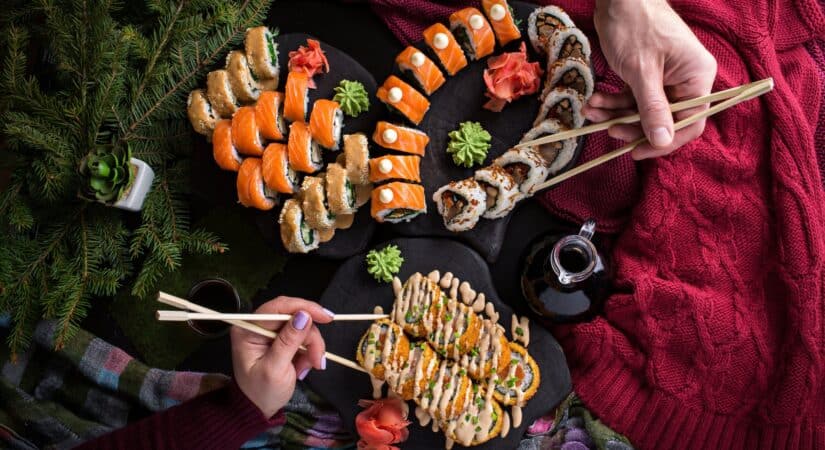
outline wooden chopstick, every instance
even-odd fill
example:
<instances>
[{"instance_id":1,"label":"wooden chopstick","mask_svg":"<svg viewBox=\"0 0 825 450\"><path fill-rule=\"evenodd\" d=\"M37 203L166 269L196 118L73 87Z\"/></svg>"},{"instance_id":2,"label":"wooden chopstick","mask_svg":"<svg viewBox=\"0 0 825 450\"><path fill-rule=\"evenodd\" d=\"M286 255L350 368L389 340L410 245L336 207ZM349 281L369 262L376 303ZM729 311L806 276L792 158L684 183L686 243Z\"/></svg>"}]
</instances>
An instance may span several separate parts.
<instances>
[{"instance_id":1,"label":"wooden chopstick","mask_svg":"<svg viewBox=\"0 0 825 450\"><path fill-rule=\"evenodd\" d=\"M294 317L289 314L257 314L253 313L249 314L237 313L202 313L174 310L158 310L156 313L156 318L161 321L178 321L201 320L222 320L227 319L261 321L288 321ZM333 321L370 321L388 318L388 314L339 314L334 316Z\"/></svg>"},{"instance_id":2,"label":"wooden chopstick","mask_svg":"<svg viewBox=\"0 0 825 450\"><path fill-rule=\"evenodd\" d=\"M614 125L635 123L640 121L640 115L637 113L574 129L560 132L515 145L514 148L522 148L550 143L586 135L605 130ZM720 91L704 96L675 103L670 104L670 108L671 112L677 112L692 108L706 104L729 99L737 96L751 88L767 83L773 84L772 77Z\"/></svg>"},{"instance_id":3,"label":"wooden chopstick","mask_svg":"<svg viewBox=\"0 0 825 450\"><path fill-rule=\"evenodd\" d=\"M182 309L187 309L194 312L216 314L218 312L173 295L159 291L157 300L162 303ZM255 324L241 320L229 319L220 319L223 321L247 330L254 333L273 339L277 338L277 333L259 326ZM369 373L355 362L326 351L325 355L327 359L360 372ZM303 346L301 346L302 351L307 349Z\"/></svg>"},{"instance_id":4,"label":"wooden chopstick","mask_svg":"<svg viewBox=\"0 0 825 450\"><path fill-rule=\"evenodd\" d=\"M703 111L675 123L673 128L677 130L684 128L698 121L743 102L762 95L772 90L774 86L772 78L767 78L758 82L749 84L747 89L743 90L736 96L721 102ZM584 172L604 163L630 152L639 145L647 141L647 138L641 138L626 145L618 149L582 164L568 171L562 173L544 182L536 187L535 192L545 189Z\"/></svg>"}]
</instances>

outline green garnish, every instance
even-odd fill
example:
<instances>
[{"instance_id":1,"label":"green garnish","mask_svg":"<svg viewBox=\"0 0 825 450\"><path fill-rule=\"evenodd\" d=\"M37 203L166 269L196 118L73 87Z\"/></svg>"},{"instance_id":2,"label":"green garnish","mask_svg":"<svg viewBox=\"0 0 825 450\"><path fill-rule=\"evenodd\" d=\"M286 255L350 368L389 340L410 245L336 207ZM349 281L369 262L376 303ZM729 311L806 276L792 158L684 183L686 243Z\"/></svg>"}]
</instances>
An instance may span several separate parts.
<instances>
[{"instance_id":1,"label":"green garnish","mask_svg":"<svg viewBox=\"0 0 825 450\"><path fill-rule=\"evenodd\" d=\"M491 135L477 122L468 121L460 124L458 130L451 131L449 134L450 141L447 148L447 153L452 155L452 159L456 165L469 168L483 163L487 156L488 151L490 147Z\"/></svg>"},{"instance_id":2,"label":"green garnish","mask_svg":"<svg viewBox=\"0 0 825 450\"><path fill-rule=\"evenodd\" d=\"M404 261L400 251L396 245L390 245L380 250L372 250L366 255L367 269L368 273L372 275L376 280L386 282L392 281L394 275L398 273Z\"/></svg>"},{"instance_id":3,"label":"green garnish","mask_svg":"<svg viewBox=\"0 0 825 450\"><path fill-rule=\"evenodd\" d=\"M514 359L512 359L510 363L511 365L515 365L518 364L518 360Z\"/></svg>"},{"instance_id":4,"label":"green garnish","mask_svg":"<svg viewBox=\"0 0 825 450\"><path fill-rule=\"evenodd\" d=\"M356 195L354 185L348 180L346 181L346 185L348 200L348 205L352 208L354 208L356 203Z\"/></svg>"},{"instance_id":5,"label":"green garnish","mask_svg":"<svg viewBox=\"0 0 825 450\"><path fill-rule=\"evenodd\" d=\"M473 384L472 387L472 389L473 393L477 393L479 389L479 386L477 384Z\"/></svg>"},{"instance_id":6,"label":"green garnish","mask_svg":"<svg viewBox=\"0 0 825 450\"><path fill-rule=\"evenodd\" d=\"M507 380L507 386L511 388L515 386L517 382L518 381L516 377L513 377Z\"/></svg>"},{"instance_id":7,"label":"green garnish","mask_svg":"<svg viewBox=\"0 0 825 450\"><path fill-rule=\"evenodd\" d=\"M498 415L496 411L494 409L491 416L493 424L497 423L498 419Z\"/></svg>"},{"instance_id":8,"label":"green garnish","mask_svg":"<svg viewBox=\"0 0 825 450\"><path fill-rule=\"evenodd\" d=\"M515 331L517 335L522 336L524 335L524 331L521 327L517 327Z\"/></svg>"},{"instance_id":9,"label":"green garnish","mask_svg":"<svg viewBox=\"0 0 825 450\"><path fill-rule=\"evenodd\" d=\"M466 375L466 370L464 369L462 369L458 372L460 376L462 376Z\"/></svg>"},{"instance_id":10,"label":"green garnish","mask_svg":"<svg viewBox=\"0 0 825 450\"><path fill-rule=\"evenodd\" d=\"M507 5L510 12L510 15L513 20L516 27L520 27L522 22L522 20L518 18L517 17L511 5Z\"/></svg>"},{"instance_id":11,"label":"green garnish","mask_svg":"<svg viewBox=\"0 0 825 450\"><path fill-rule=\"evenodd\" d=\"M368 94L364 86L361 82L348 80L342 80L338 86L333 89L335 93L333 100L339 103L341 110L347 115L351 117L355 117L368 110L370 105Z\"/></svg>"},{"instance_id":12,"label":"green garnish","mask_svg":"<svg viewBox=\"0 0 825 450\"><path fill-rule=\"evenodd\" d=\"M480 426L476 426L475 429L475 430L477 433L481 431L481 427Z\"/></svg>"},{"instance_id":13,"label":"green garnish","mask_svg":"<svg viewBox=\"0 0 825 450\"><path fill-rule=\"evenodd\" d=\"M470 352L470 355L474 357L478 356L479 352L479 351L478 347L474 347Z\"/></svg>"}]
</instances>

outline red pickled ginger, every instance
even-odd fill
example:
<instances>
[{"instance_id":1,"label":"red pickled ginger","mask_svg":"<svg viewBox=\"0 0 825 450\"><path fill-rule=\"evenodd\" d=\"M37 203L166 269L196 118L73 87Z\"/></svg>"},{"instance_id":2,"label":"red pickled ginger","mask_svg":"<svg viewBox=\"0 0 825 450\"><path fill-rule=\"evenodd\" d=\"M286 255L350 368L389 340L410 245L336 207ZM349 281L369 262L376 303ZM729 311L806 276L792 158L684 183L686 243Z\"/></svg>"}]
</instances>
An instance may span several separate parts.
<instances>
[{"instance_id":1,"label":"red pickled ginger","mask_svg":"<svg viewBox=\"0 0 825 450\"><path fill-rule=\"evenodd\" d=\"M483 77L487 90L485 94L489 99L483 107L489 110L500 112L506 104L526 95L530 95L538 92L541 82L542 70L537 62L530 63L527 58L526 46L523 41L519 51L501 54L488 60L488 68L484 70Z\"/></svg>"},{"instance_id":2,"label":"red pickled ginger","mask_svg":"<svg viewBox=\"0 0 825 450\"><path fill-rule=\"evenodd\" d=\"M367 408L356 416L356 428L360 438L357 444L358 450L396 450L399 448L392 445L403 442L407 439L409 432L407 428L410 422L406 420L405 406L399 398L386 398L378 400L362 400L358 401L359 406Z\"/></svg>"},{"instance_id":3,"label":"red pickled ginger","mask_svg":"<svg viewBox=\"0 0 825 450\"><path fill-rule=\"evenodd\" d=\"M309 87L314 89L316 86L312 78L316 74L322 72L329 72L329 64L325 54L317 40L307 39L307 46L300 46L297 50L289 52L289 56L288 67L289 71L295 71L307 73L309 80Z\"/></svg>"}]
</instances>

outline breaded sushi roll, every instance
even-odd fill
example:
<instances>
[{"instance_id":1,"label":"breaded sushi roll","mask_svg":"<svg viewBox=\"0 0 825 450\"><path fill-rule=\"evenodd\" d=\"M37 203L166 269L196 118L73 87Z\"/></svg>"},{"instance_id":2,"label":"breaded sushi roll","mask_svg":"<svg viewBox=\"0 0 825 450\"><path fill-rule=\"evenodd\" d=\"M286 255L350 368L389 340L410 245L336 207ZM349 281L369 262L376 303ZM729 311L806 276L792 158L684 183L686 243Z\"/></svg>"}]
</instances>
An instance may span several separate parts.
<instances>
[{"instance_id":1,"label":"breaded sushi roll","mask_svg":"<svg viewBox=\"0 0 825 450\"><path fill-rule=\"evenodd\" d=\"M423 35L425 42L435 55L446 72L452 76L467 66L468 62L463 51L453 35L447 27L440 23L436 23L424 30Z\"/></svg>"},{"instance_id":2,"label":"breaded sushi roll","mask_svg":"<svg viewBox=\"0 0 825 450\"><path fill-rule=\"evenodd\" d=\"M246 158L242 163L239 169L236 181L236 185L239 202L246 207L252 207L261 210L269 210L275 207L278 203L277 193L268 188L264 182L262 174L262 166L260 158Z\"/></svg>"},{"instance_id":3,"label":"breaded sushi roll","mask_svg":"<svg viewBox=\"0 0 825 450\"><path fill-rule=\"evenodd\" d=\"M245 34L244 45L245 50L251 70L255 76L259 81L266 80L272 80L267 84L274 85L273 89L277 87L279 75L278 45L275 39L275 34L270 31L266 25L247 29Z\"/></svg>"},{"instance_id":4,"label":"breaded sushi roll","mask_svg":"<svg viewBox=\"0 0 825 450\"><path fill-rule=\"evenodd\" d=\"M207 76L207 97L210 103L219 116L223 118L231 118L238 107L238 101L232 89L228 71L224 70L217 70L210 72Z\"/></svg>"},{"instance_id":5,"label":"breaded sushi roll","mask_svg":"<svg viewBox=\"0 0 825 450\"><path fill-rule=\"evenodd\" d=\"M400 292L396 297L390 317L402 326L403 330L411 336L417 338L422 338L427 336L428 325L432 319L431 309L444 297L438 284L420 273L415 273L404 283Z\"/></svg>"},{"instance_id":6,"label":"breaded sushi roll","mask_svg":"<svg viewBox=\"0 0 825 450\"><path fill-rule=\"evenodd\" d=\"M578 143L576 138L570 138L565 140L543 144L536 146L537 151L542 157L548 170L548 175L553 175L559 172L571 162L574 156ZM567 130L557 119L546 119L530 130L522 137L521 142L528 142L542 137L552 135Z\"/></svg>"},{"instance_id":7,"label":"breaded sushi roll","mask_svg":"<svg viewBox=\"0 0 825 450\"><path fill-rule=\"evenodd\" d=\"M482 326L476 346L469 351L467 368L469 376L474 380L483 381L495 376L504 377L509 369L511 360L511 350L503 329L499 324L487 319L482 319Z\"/></svg>"},{"instance_id":8,"label":"breaded sushi roll","mask_svg":"<svg viewBox=\"0 0 825 450\"><path fill-rule=\"evenodd\" d=\"M589 40L583 32L578 27L563 27L555 30L550 39L547 52L547 68L551 67L553 63L560 59L571 58L577 58L589 63L591 56L591 49Z\"/></svg>"},{"instance_id":9,"label":"breaded sushi roll","mask_svg":"<svg viewBox=\"0 0 825 450\"><path fill-rule=\"evenodd\" d=\"M559 59L548 68L548 75L542 97L546 96L553 89L557 87L563 87L570 88L578 92L582 96L585 101L590 98L594 90L594 81L592 72L586 61L576 58L566 58L564 59Z\"/></svg>"},{"instance_id":10,"label":"breaded sushi roll","mask_svg":"<svg viewBox=\"0 0 825 450\"><path fill-rule=\"evenodd\" d=\"M357 185L365 185L369 183L369 146L367 137L362 133L356 133L354 134L344 135L344 145L342 165L346 168L348 179L353 183Z\"/></svg>"},{"instance_id":11,"label":"breaded sushi roll","mask_svg":"<svg viewBox=\"0 0 825 450\"><path fill-rule=\"evenodd\" d=\"M392 110L399 113L412 123L418 125L422 121L430 106L430 103L425 96L420 93L411 86L394 75L390 75L381 86L377 89L376 96Z\"/></svg>"},{"instance_id":12,"label":"breaded sushi roll","mask_svg":"<svg viewBox=\"0 0 825 450\"><path fill-rule=\"evenodd\" d=\"M480 445L500 435L504 424L504 412L501 406L492 396L492 392L488 393L488 388L473 384L473 395L465 411L457 419L439 424L449 438L465 447Z\"/></svg>"},{"instance_id":13,"label":"breaded sushi roll","mask_svg":"<svg viewBox=\"0 0 825 450\"><path fill-rule=\"evenodd\" d=\"M190 92L187 102L187 115L194 130L198 133L207 136L211 136L216 125L220 119L209 102L205 91L201 89L196 89Z\"/></svg>"},{"instance_id":14,"label":"breaded sushi roll","mask_svg":"<svg viewBox=\"0 0 825 450\"><path fill-rule=\"evenodd\" d=\"M433 199L437 206L446 228L451 231L458 232L465 231L473 228L486 210L486 192L473 178L450 183L439 188L433 195Z\"/></svg>"},{"instance_id":15,"label":"breaded sushi roll","mask_svg":"<svg viewBox=\"0 0 825 450\"><path fill-rule=\"evenodd\" d=\"M357 349L356 356L357 362L375 378L379 380L384 380L387 371L398 371L407 360L410 355L410 342L398 325L387 319L381 319L372 323L360 340Z\"/></svg>"},{"instance_id":16,"label":"breaded sushi roll","mask_svg":"<svg viewBox=\"0 0 825 450\"><path fill-rule=\"evenodd\" d=\"M506 45L510 42L521 38L521 33L515 21L513 12L506 0L482 0L482 7L492 27L498 41L502 47Z\"/></svg>"},{"instance_id":17,"label":"breaded sushi roll","mask_svg":"<svg viewBox=\"0 0 825 450\"><path fill-rule=\"evenodd\" d=\"M369 163L370 167L369 181L373 183L377 183L392 180L399 180L417 182L421 182L420 169L420 162L421 158L414 156L387 155L381 157L370 159Z\"/></svg>"},{"instance_id":18,"label":"breaded sushi roll","mask_svg":"<svg viewBox=\"0 0 825 450\"><path fill-rule=\"evenodd\" d=\"M385 222L392 223L407 222L421 214L426 213L427 207L424 195L424 189L421 185L399 182L392 182L376 188L372 191L371 208L371 214L374 219L381 223Z\"/></svg>"},{"instance_id":19,"label":"breaded sushi roll","mask_svg":"<svg viewBox=\"0 0 825 450\"><path fill-rule=\"evenodd\" d=\"M494 161L494 165L501 167L512 177L514 181L519 187L519 191L525 196L530 196L534 194L535 188L545 180L549 172L545 164L544 160L535 148L531 147L523 147L525 148L512 149L508 150Z\"/></svg>"},{"instance_id":20,"label":"breaded sushi roll","mask_svg":"<svg viewBox=\"0 0 825 450\"><path fill-rule=\"evenodd\" d=\"M326 195L325 178L323 174L319 174L319 176L306 176L303 180L301 189L302 207L305 219L312 228L319 230L334 228L335 222L335 216L330 211Z\"/></svg>"},{"instance_id":21,"label":"breaded sushi roll","mask_svg":"<svg viewBox=\"0 0 825 450\"><path fill-rule=\"evenodd\" d=\"M252 156L262 156L264 147L263 142L257 124L255 107L250 106L239 107L232 119L232 136L235 146L241 154Z\"/></svg>"},{"instance_id":22,"label":"breaded sushi roll","mask_svg":"<svg viewBox=\"0 0 825 450\"><path fill-rule=\"evenodd\" d=\"M356 196L355 187L347 177L347 173L345 168L337 163L327 165L325 185L327 200L330 212L337 217L339 215L350 215L356 213ZM338 227L337 221L335 226Z\"/></svg>"},{"instance_id":23,"label":"breaded sushi roll","mask_svg":"<svg viewBox=\"0 0 825 450\"><path fill-rule=\"evenodd\" d=\"M288 74L285 88L284 111L284 117L291 122L305 122L309 106L309 99L308 95L309 85L309 78L306 73L293 71Z\"/></svg>"},{"instance_id":24,"label":"breaded sushi roll","mask_svg":"<svg viewBox=\"0 0 825 450\"><path fill-rule=\"evenodd\" d=\"M428 380L426 388L416 402L436 420L441 421L449 421L458 418L470 404L473 396L473 383L466 375L466 370L454 361L441 360L434 377Z\"/></svg>"},{"instance_id":25,"label":"breaded sushi roll","mask_svg":"<svg viewBox=\"0 0 825 450\"><path fill-rule=\"evenodd\" d=\"M468 306L455 299L443 297L438 301L434 302L425 318L425 326L428 330L427 340L436 352L444 358L460 361L462 356L471 352L473 348L477 346L482 328L482 318L478 315Z\"/></svg>"},{"instance_id":26,"label":"breaded sushi roll","mask_svg":"<svg viewBox=\"0 0 825 450\"><path fill-rule=\"evenodd\" d=\"M283 194L295 194L299 187L299 175L289 166L287 146L282 143L271 143L265 148L262 159L262 166L264 181L269 188Z\"/></svg>"},{"instance_id":27,"label":"breaded sushi roll","mask_svg":"<svg viewBox=\"0 0 825 450\"><path fill-rule=\"evenodd\" d=\"M241 163L243 159L236 149L232 139L232 120L224 119L217 122L212 138L213 150L213 156L215 161L220 168L224 170L236 172L240 169Z\"/></svg>"},{"instance_id":28,"label":"breaded sushi roll","mask_svg":"<svg viewBox=\"0 0 825 450\"><path fill-rule=\"evenodd\" d=\"M318 248L320 241L318 232L308 225L304 218L299 199L290 198L286 200L280 214L279 221L281 238L284 246L290 253L307 253Z\"/></svg>"},{"instance_id":29,"label":"breaded sushi roll","mask_svg":"<svg viewBox=\"0 0 825 450\"><path fill-rule=\"evenodd\" d=\"M534 359L530 356L525 348L511 341L509 345L511 352L511 363L507 375L503 378L498 378L494 394L495 399L507 406L518 405L523 405L534 396L540 383L540 371Z\"/></svg>"},{"instance_id":30,"label":"breaded sushi roll","mask_svg":"<svg viewBox=\"0 0 825 450\"><path fill-rule=\"evenodd\" d=\"M477 60L492 54L495 48L495 36L491 26L479 10L473 7L469 7L456 11L449 16L450 29L456 40L470 60Z\"/></svg>"},{"instance_id":31,"label":"breaded sushi roll","mask_svg":"<svg viewBox=\"0 0 825 450\"><path fill-rule=\"evenodd\" d=\"M426 152L426 148L429 142L429 138L426 133L416 129L402 126L383 121L378 121L372 137L373 141L382 147L424 157Z\"/></svg>"},{"instance_id":32,"label":"breaded sushi roll","mask_svg":"<svg viewBox=\"0 0 825 450\"><path fill-rule=\"evenodd\" d=\"M286 122L283 115L283 94L279 92L269 91L263 91L255 105L256 115L256 119L261 136L272 141L284 141L288 131Z\"/></svg>"},{"instance_id":33,"label":"breaded sushi roll","mask_svg":"<svg viewBox=\"0 0 825 450\"><path fill-rule=\"evenodd\" d=\"M538 115L532 126L538 126L540 123L549 118L556 119L564 126L568 128L580 128L584 123L584 117L582 113L582 109L584 101L581 95L573 89L564 87L558 87L549 91L544 98Z\"/></svg>"},{"instance_id":34,"label":"breaded sushi roll","mask_svg":"<svg viewBox=\"0 0 825 450\"><path fill-rule=\"evenodd\" d=\"M261 93L257 82L254 78L249 67L246 55L241 50L234 50L228 54L226 62L226 69L229 74L230 84L233 92L240 102L245 103L251 103L256 101Z\"/></svg>"},{"instance_id":35,"label":"breaded sushi roll","mask_svg":"<svg viewBox=\"0 0 825 450\"><path fill-rule=\"evenodd\" d=\"M385 372L385 379L390 389L405 401L420 399L427 389L430 381L437 375L441 361L438 356L426 342L411 343L409 355L406 361L401 366L401 370Z\"/></svg>"},{"instance_id":36,"label":"breaded sushi roll","mask_svg":"<svg viewBox=\"0 0 825 450\"><path fill-rule=\"evenodd\" d=\"M551 37L556 30L562 27L575 27L574 23L562 8L555 6L545 6L536 9L528 16L528 36L535 51L539 54L544 55L547 50Z\"/></svg>"},{"instance_id":37,"label":"breaded sushi roll","mask_svg":"<svg viewBox=\"0 0 825 450\"><path fill-rule=\"evenodd\" d=\"M500 167L495 165L491 165L477 170L474 175L476 181L486 193L486 208L482 217L489 219L497 219L505 216L512 211L517 203L522 197L519 187L515 182L510 174Z\"/></svg>"},{"instance_id":38,"label":"breaded sushi roll","mask_svg":"<svg viewBox=\"0 0 825 450\"><path fill-rule=\"evenodd\" d=\"M443 85L446 80L441 71L434 62L421 51L411 46L409 46L397 56L395 60L396 64L401 72L415 83L425 94L429 96Z\"/></svg>"},{"instance_id":39,"label":"breaded sushi roll","mask_svg":"<svg viewBox=\"0 0 825 450\"><path fill-rule=\"evenodd\" d=\"M287 147L288 149L288 159L291 167L296 171L310 174L319 171L323 166L323 159L321 150L317 143L313 141L310 134L309 127L304 122L295 122L290 125L290 130Z\"/></svg>"},{"instance_id":40,"label":"breaded sushi roll","mask_svg":"<svg viewBox=\"0 0 825 450\"><path fill-rule=\"evenodd\" d=\"M312 137L318 144L327 149L335 151L339 150L343 124L343 113L338 103L332 100L320 99L314 103L310 117L309 126Z\"/></svg>"}]
</instances>

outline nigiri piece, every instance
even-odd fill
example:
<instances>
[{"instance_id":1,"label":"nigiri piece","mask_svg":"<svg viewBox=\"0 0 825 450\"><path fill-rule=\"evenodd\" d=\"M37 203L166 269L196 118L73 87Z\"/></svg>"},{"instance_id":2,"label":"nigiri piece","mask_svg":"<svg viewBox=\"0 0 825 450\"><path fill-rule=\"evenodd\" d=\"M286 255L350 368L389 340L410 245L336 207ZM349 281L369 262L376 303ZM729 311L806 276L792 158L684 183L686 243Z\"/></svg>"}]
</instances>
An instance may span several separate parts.
<instances>
[{"instance_id":1,"label":"nigiri piece","mask_svg":"<svg viewBox=\"0 0 825 450\"><path fill-rule=\"evenodd\" d=\"M500 45L504 46L510 42L521 38L521 33L513 18L512 11L506 0L482 0L482 7L486 14L495 33L497 39Z\"/></svg>"},{"instance_id":2,"label":"nigiri piece","mask_svg":"<svg viewBox=\"0 0 825 450\"><path fill-rule=\"evenodd\" d=\"M374 142L385 148L421 156L425 155L427 146L430 138L422 131L415 129L397 125L383 121L378 121L372 137Z\"/></svg>"},{"instance_id":3,"label":"nigiri piece","mask_svg":"<svg viewBox=\"0 0 825 450\"><path fill-rule=\"evenodd\" d=\"M232 136L234 144L240 153L252 156L261 156L263 153L263 142L257 125L255 108L251 106L239 107L232 119Z\"/></svg>"},{"instance_id":4,"label":"nigiri piece","mask_svg":"<svg viewBox=\"0 0 825 450\"><path fill-rule=\"evenodd\" d=\"M217 164L221 169L231 171L237 172L241 166L242 158L239 154L233 143L232 136L232 121L224 118L216 123L212 138L213 140L213 156Z\"/></svg>"},{"instance_id":5,"label":"nigiri piece","mask_svg":"<svg viewBox=\"0 0 825 450\"><path fill-rule=\"evenodd\" d=\"M291 122L304 122L306 118L308 106L308 100L309 78L307 74L303 72L293 72L288 73L285 89L284 110L284 117Z\"/></svg>"},{"instance_id":6,"label":"nigiri piece","mask_svg":"<svg viewBox=\"0 0 825 450\"><path fill-rule=\"evenodd\" d=\"M370 176L369 181L375 183L390 180L403 180L417 182L421 182L420 171L420 158L417 156L386 155L381 157L370 159Z\"/></svg>"},{"instance_id":7,"label":"nigiri piece","mask_svg":"<svg viewBox=\"0 0 825 450\"><path fill-rule=\"evenodd\" d=\"M395 223L409 221L421 214L427 212L424 189L422 185L399 182L393 182L375 188L372 192L371 205L371 215L377 221Z\"/></svg>"},{"instance_id":8,"label":"nigiri piece","mask_svg":"<svg viewBox=\"0 0 825 450\"><path fill-rule=\"evenodd\" d=\"M283 141L287 133L286 124L283 115L283 94L279 92L265 91L261 94L255 106L257 123L261 136L269 140L278 141Z\"/></svg>"},{"instance_id":9,"label":"nigiri piece","mask_svg":"<svg viewBox=\"0 0 825 450\"><path fill-rule=\"evenodd\" d=\"M340 147L341 134L343 125L343 113L338 102L324 99L320 99L315 102L310 116L309 127L312 138L323 147L332 150L337 151Z\"/></svg>"},{"instance_id":10,"label":"nigiri piece","mask_svg":"<svg viewBox=\"0 0 825 450\"><path fill-rule=\"evenodd\" d=\"M442 86L446 80L441 71L434 62L421 51L411 46L409 46L397 56L395 61L400 70L409 75L410 78L416 82L426 95L430 95Z\"/></svg>"},{"instance_id":11,"label":"nigiri piece","mask_svg":"<svg viewBox=\"0 0 825 450\"><path fill-rule=\"evenodd\" d=\"M398 111L411 122L418 125L423 119L430 106L430 103L425 96L420 93L411 86L392 74L387 78L382 86L377 89L376 96L392 110Z\"/></svg>"},{"instance_id":12,"label":"nigiri piece","mask_svg":"<svg viewBox=\"0 0 825 450\"><path fill-rule=\"evenodd\" d=\"M280 193L291 194L295 192L299 186L298 175L289 165L287 147L284 143L271 143L266 148L263 154L262 161L262 168L264 180L268 187Z\"/></svg>"},{"instance_id":13,"label":"nigiri piece","mask_svg":"<svg viewBox=\"0 0 825 450\"><path fill-rule=\"evenodd\" d=\"M463 51L453 35L446 26L440 23L436 23L422 32L426 43L432 50L438 58L442 66L451 76L454 75L468 65L467 60Z\"/></svg>"},{"instance_id":14,"label":"nigiri piece","mask_svg":"<svg viewBox=\"0 0 825 450\"><path fill-rule=\"evenodd\" d=\"M239 200L242 205L262 210L269 210L273 208L277 205L277 194L269 189L264 182L262 174L262 166L261 159L257 158L246 158L242 164L239 170L236 182L236 186Z\"/></svg>"},{"instance_id":15,"label":"nigiri piece","mask_svg":"<svg viewBox=\"0 0 825 450\"><path fill-rule=\"evenodd\" d=\"M478 60L493 53L495 46L495 36L492 28L479 10L473 7L469 7L457 11L450 15L449 20L451 30L456 40L462 48L470 60Z\"/></svg>"},{"instance_id":16,"label":"nigiri piece","mask_svg":"<svg viewBox=\"0 0 825 450\"><path fill-rule=\"evenodd\" d=\"M288 158L290 166L297 171L307 173L314 173L321 169L323 161L321 150L317 143L312 140L308 126L302 122L293 122L290 127L290 132L288 142Z\"/></svg>"}]
</instances>

